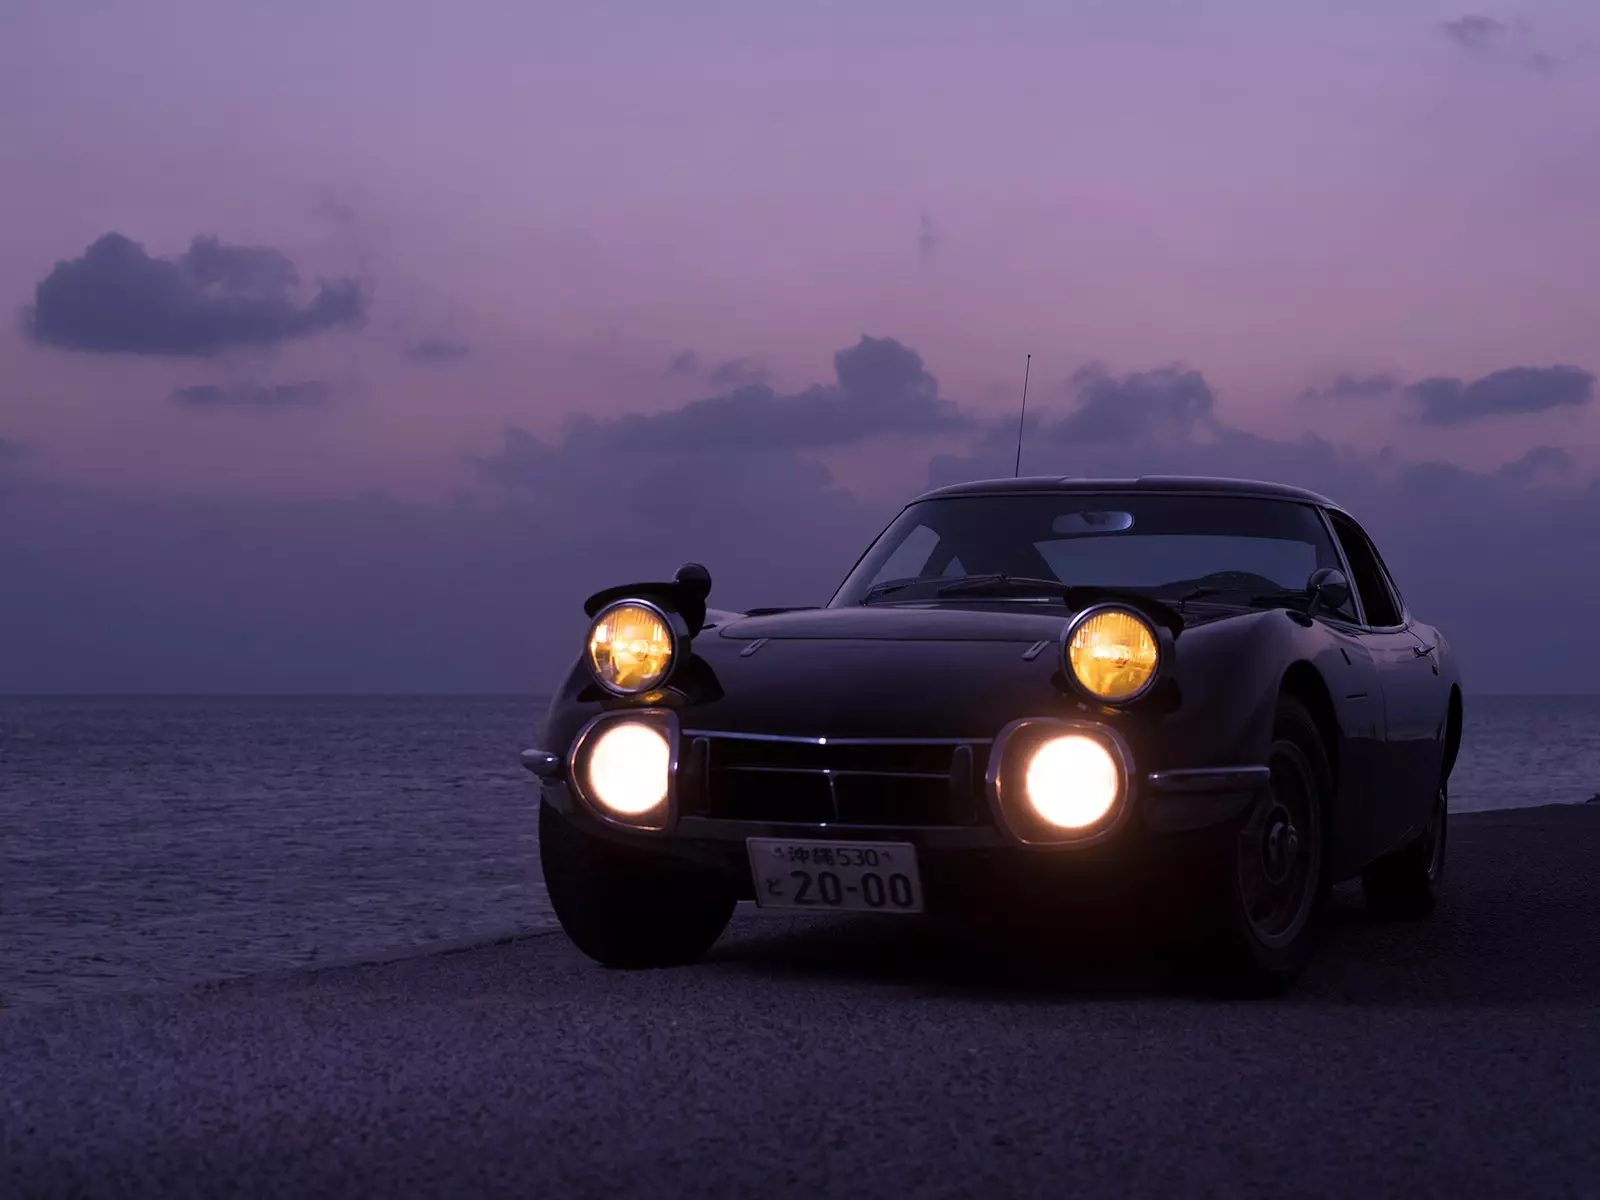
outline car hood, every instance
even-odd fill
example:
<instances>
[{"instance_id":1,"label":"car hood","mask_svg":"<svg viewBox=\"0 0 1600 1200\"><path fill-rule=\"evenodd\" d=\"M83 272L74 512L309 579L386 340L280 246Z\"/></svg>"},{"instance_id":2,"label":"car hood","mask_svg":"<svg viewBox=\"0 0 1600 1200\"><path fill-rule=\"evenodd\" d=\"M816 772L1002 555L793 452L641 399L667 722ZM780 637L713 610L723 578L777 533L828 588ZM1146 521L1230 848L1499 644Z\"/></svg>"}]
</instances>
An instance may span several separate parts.
<instances>
[{"instance_id":1,"label":"car hood","mask_svg":"<svg viewBox=\"0 0 1600 1200\"><path fill-rule=\"evenodd\" d=\"M1057 682L1060 671L1059 639L1071 614L1057 603L1050 606L895 606L800 610L736 618L694 639L694 653L714 675L718 686L681 716L687 728L809 737L988 738L1015 716L1065 713L1074 705Z\"/></svg>"}]
</instances>

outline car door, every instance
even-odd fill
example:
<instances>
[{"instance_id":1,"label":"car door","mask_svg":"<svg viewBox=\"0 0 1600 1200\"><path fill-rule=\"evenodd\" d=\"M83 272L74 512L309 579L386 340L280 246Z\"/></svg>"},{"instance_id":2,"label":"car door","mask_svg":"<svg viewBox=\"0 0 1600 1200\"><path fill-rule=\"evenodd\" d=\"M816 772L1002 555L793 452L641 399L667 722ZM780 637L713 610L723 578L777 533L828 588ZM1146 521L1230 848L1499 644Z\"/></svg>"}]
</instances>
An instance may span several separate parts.
<instances>
[{"instance_id":1,"label":"car door","mask_svg":"<svg viewBox=\"0 0 1600 1200\"><path fill-rule=\"evenodd\" d=\"M1329 518L1349 568L1350 579L1360 607L1360 638L1374 660L1384 697L1384 731L1386 778L1373 816L1374 854L1386 851L1419 829L1429 816L1441 766L1440 724L1448 707L1432 650L1413 631L1404 603L1372 541L1350 516L1330 511Z\"/></svg>"}]
</instances>

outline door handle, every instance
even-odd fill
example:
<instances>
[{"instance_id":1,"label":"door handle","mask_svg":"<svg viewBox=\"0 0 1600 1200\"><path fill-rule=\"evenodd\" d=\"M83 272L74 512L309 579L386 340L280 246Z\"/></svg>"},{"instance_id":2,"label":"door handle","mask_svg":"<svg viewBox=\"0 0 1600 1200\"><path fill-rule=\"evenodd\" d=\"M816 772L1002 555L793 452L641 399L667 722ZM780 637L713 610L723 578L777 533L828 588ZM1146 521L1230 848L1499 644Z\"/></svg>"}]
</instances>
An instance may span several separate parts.
<instances>
[{"instance_id":1,"label":"door handle","mask_svg":"<svg viewBox=\"0 0 1600 1200\"><path fill-rule=\"evenodd\" d=\"M1415 657L1422 658L1431 655L1436 647L1433 645L1419 645L1413 647L1413 652Z\"/></svg>"}]
</instances>

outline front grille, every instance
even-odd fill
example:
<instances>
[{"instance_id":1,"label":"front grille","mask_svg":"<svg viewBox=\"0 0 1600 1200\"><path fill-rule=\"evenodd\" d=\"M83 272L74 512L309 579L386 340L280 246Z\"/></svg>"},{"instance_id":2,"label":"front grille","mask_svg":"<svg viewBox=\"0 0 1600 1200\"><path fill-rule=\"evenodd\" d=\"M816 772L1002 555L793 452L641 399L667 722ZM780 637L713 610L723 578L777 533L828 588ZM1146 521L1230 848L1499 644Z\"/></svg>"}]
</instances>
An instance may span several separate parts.
<instances>
[{"instance_id":1,"label":"front grille","mask_svg":"<svg viewBox=\"0 0 1600 1200\"><path fill-rule=\"evenodd\" d=\"M981 792L989 745L988 739L936 741L804 740L686 731L680 747L679 807L684 814L739 820L871 826L968 826L988 823L988 811Z\"/></svg>"}]
</instances>

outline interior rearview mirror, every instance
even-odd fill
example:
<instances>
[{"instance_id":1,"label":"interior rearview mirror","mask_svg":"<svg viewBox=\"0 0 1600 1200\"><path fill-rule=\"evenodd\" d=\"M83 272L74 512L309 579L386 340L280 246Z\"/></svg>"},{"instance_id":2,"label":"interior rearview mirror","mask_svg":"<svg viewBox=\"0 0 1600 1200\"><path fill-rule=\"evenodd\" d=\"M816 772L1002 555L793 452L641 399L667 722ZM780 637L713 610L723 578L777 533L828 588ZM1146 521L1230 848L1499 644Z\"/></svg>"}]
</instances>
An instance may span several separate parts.
<instances>
[{"instance_id":1,"label":"interior rearview mirror","mask_svg":"<svg viewBox=\"0 0 1600 1200\"><path fill-rule=\"evenodd\" d=\"M1080 511L1064 513L1054 519L1051 526L1052 532L1060 534L1085 534L1122 532L1132 527L1134 523L1133 513L1118 511Z\"/></svg>"}]
</instances>

